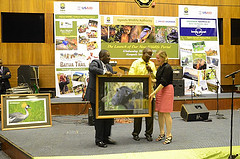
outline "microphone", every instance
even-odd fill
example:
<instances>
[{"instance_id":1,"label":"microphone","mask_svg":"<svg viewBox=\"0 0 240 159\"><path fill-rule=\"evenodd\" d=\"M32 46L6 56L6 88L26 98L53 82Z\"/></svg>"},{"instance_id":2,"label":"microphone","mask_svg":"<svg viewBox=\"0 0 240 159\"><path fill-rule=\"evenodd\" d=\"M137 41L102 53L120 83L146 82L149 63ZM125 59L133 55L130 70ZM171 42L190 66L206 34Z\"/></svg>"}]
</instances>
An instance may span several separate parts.
<instances>
[{"instance_id":1,"label":"microphone","mask_svg":"<svg viewBox=\"0 0 240 159\"><path fill-rule=\"evenodd\" d=\"M149 73L152 73L153 72L151 68L148 64L147 62L146 64L146 68Z\"/></svg>"},{"instance_id":2,"label":"microphone","mask_svg":"<svg viewBox=\"0 0 240 159\"><path fill-rule=\"evenodd\" d=\"M211 69L215 67L213 66L209 66L210 69L211 67Z\"/></svg>"},{"instance_id":3,"label":"microphone","mask_svg":"<svg viewBox=\"0 0 240 159\"><path fill-rule=\"evenodd\" d=\"M230 74L225 76L225 78L227 78L236 74L239 72L240 72L240 70L236 71Z\"/></svg>"}]
</instances>

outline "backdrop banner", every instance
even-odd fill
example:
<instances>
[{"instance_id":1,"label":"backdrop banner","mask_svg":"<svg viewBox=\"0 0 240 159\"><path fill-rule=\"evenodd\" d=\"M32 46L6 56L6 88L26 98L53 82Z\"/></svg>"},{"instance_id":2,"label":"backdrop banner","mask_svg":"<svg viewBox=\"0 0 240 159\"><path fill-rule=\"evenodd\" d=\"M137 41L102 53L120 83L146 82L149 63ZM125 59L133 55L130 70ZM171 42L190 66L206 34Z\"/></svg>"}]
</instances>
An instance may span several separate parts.
<instances>
[{"instance_id":1,"label":"backdrop banner","mask_svg":"<svg viewBox=\"0 0 240 159\"><path fill-rule=\"evenodd\" d=\"M216 90L220 92L220 88L217 90L217 83L220 82L220 58L219 39L218 30L217 7L195 6L189 6L179 5L179 32L180 36L179 43L179 50L181 65L183 68L183 76L185 80L185 94L191 94L192 90L195 95L216 93Z\"/></svg>"},{"instance_id":2,"label":"backdrop banner","mask_svg":"<svg viewBox=\"0 0 240 159\"><path fill-rule=\"evenodd\" d=\"M88 78L88 68L90 63L94 58L98 58L98 54L101 47L101 43L100 38L98 34L100 29L99 18L99 2L54 2L54 26L55 34L54 38L55 42L55 70L56 92L57 97L84 97Z\"/></svg>"},{"instance_id":3,"label":"backdrop banner","mask_svg":"<svg viewBox=\"0 0 240 159\"><path fill-rule=\"evenodd\" d=\"M110 51L112 59L134 59L138 58L142 56L142 51L145 47L149 47L153 49L153 58L155 58L155 53L159 50L165 50L168 54L170 58L178 58L178 17L164 17L142 16L132 16L110 15L101 15L101 43L102 49L106 49Z\"/></svg>"}]
</instances>

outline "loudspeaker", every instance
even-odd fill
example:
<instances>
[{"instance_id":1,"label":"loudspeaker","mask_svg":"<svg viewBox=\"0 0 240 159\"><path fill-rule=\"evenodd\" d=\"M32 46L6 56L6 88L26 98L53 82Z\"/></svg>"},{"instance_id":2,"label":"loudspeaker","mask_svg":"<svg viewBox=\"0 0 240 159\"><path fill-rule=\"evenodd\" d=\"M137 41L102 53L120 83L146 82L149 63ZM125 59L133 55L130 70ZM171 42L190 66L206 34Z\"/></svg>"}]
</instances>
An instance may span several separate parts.
<instances>
[{"instance_id":1,"label":"loudspeaker","mask_svg":"<svg viewBox=\"0 0 240 159\"><path fill-rule=\"evenodd\" d=\"M184 96L184 86L185 88L184 84L184 80L182 79L177 79L179 80L175 79L173 81L174 92L174 96Z\"/></svg>"},{"instance_id":2,"label":"loudspeaker","mask_svg":"<svg viewBox=\"0 0 240 159\"><path fill-rule=\"evenodd\" d=\"M182 104L180 115L185 121L200 121L207 120L209 115L209 112L205 105L202 103L195 103L191 104Z\"/></svg>"},{"instance_id":3,"label":"loudspeaker","mask_svg":"<svg viewBox=\"0 0 240 159\"><path fill-rule=\"evenodd\" d=\"M173 72L173 79L182 79L183 75L183 68L180 66L172 66Z\"/></svg>"}]
</instances>

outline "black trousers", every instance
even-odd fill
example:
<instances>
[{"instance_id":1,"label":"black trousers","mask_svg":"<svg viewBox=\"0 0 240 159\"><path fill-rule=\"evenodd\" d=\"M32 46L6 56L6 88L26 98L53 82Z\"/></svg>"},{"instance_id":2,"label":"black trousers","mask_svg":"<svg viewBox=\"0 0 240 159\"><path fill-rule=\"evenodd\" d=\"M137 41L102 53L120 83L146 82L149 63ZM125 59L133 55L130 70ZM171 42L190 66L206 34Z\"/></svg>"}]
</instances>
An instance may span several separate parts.
<instances>
[{"instance_id":1,"label":"black trousers","mask_svg":"<svg viewBox=\"0 0 240 159\"><path fill-rule=\"evenodd\" d=\"M4 82L0 81L0 104L1 102L1 96L2 94L6 94L6 90Z\"/></svg>"},{"instance_id":2,"label":"black trousers","mask_svg":"<svg viewBox=\"0 0 240 159\"><path fill-rule=\"evenodd\" d=\"M152 136L153 131L153 127L154 111L155 103L155 99L153 99L152 102L152 110L151 117L145 117L146 123L145 121L146 125L146 128L145 135ZM138 118L134 118L134 129L132 133L133 136L139 135L141 131L142 125L142 117Z\"/></svg>"},{"instance_id":3,"label":"black trousers","mask_svg":"<svg viewBox=\"0 0 240 159\"><path fill-rule=\"evenodd\" d=\"M104 141L108 140L110 135L111 135L111 127L114 121L114 119L96 119L96 105L93 103L91 103L91 105L93 112L93 117L95 129L95 142Z\"/></svg>"}]
</instances>

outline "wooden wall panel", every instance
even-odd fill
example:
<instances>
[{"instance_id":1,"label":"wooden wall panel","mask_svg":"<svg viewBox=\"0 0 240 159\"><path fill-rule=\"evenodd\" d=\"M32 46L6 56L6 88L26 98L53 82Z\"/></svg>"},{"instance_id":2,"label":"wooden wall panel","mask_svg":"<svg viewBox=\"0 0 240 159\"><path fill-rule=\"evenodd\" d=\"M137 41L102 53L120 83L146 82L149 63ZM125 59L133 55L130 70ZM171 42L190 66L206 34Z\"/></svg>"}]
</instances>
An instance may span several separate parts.
<instances>
[{"instance_id":1,"label":"wooden wall panel","mask_svg":"<svg viewBox=\"0 0 240 159\"><path fill-rule=\"evenodd\" d=\"M44 13L45 7L44 3L45 5L45 0L33 0L35 1L31 0L9 0L9 11L12 12L21 12L38 13Z\"/></svg>"},{"instance_id":2,"label":"wooden wall panel","mask_svg":"<svg viewBox=\"0 0 240 159\"><path fill-rule=\"evenodd\" d=\"M53 66L40 66L39 69L39 84L40 88L55 88L55 67Z\"/></svg>"},{"instance_id":3,"label":"wooden wall panel","mask_svg":"<svg viewBox=\"0 0 240 159\"><path fill-rule=\"evenodd\" d=\"M53 37L53 19L54 1L62 1L60 0L0 0L0 12L13 12L36 13L45 13L45 43L40 44L32 43L1 43L0 39L0 58L2 58L4 64L11 67L11 72L15 74L17 68L21 65L36 65L40 66L40 85L46 88L55 88L54 79L54 65L55 61ZM134 0L116 0L112 1L108 0L99 0L100 8L100 14L119 15L163 16L178 16L178 5L188 5L211 6L218 6L218 17L223 19L223 45L220 46L220 50L222 67L222 76L221 74L222 84L229 85L229 80L224 78L225 74L239 68L240 62L240 46L231 46L231 18L240 18L240 0L220 0L222 1L214 0L210 1L202 0L155 0L157 6L146 8L140 8ZM118 64L114 69L121 71L118 66L130 67L133 60L116 60ZM14 74L11 80L12 86L17 86L16 77ZM170 64L175 65L180 65L179 60L170 60ZM81 2L95 2L95 0L85 0ZM80 2L78 0L73 0L71 1ZM1 26L0 28L0 38L1 36ZM239 83L238 79L236 82Z\"/></svg>"},{"instance_id":4,"label":"wooden wall panel","mask_svg":"<svg viewBox=\"0 0 240 159\"><path fill-rule=\"evenodd\" d=\"M9 80L11 87L16 87L18 84L17 74L17 70L19 66L7 66L9 69L11 73L11 78Z\"/></svg>"},{"instance_id":5,"label":"wooden wall panel","mask_svg":"<svg viewBox=\"0 0 240 159\"><path fill-rule=\"evenodd\" d=\"M237 59L237 55L235 51L235 46L233 45L227 45L225 46L221 46L220 49L220 56L222 66L224 64L240 64L236 62L240 60Z\"/></svg>"},{"instance_id":6,"label":"wooden wall panel","mask_svg":"<svg viewBox=\"0 0 240 159\"><path fill-rule=\"evenodd\" d=\"M41 46L43 47L43 51L41 52L37 52L36 56L43 56L37 60L41 60L40 59L42 60L37 62L38 64L36 65L50 65L54 66L55 64L55 52L54 43L48 43L48 44Z\"/></svg>"},{"instance_id":7,"label":"wooden wall panel","mask_svg":"<svg viewBox=\"0 0 240 159\"><path fill-rule=\"evenodd\" d=\"M0 43L2 58L5 64L10 65L40 65L44 64L45 65L54 64L54 59L53 61L54 56L54 52L53 43L52 44L40 43L2 43L1 45ZM44 62L43 60L44 58Z\"/></svg>"},{"instance_id":8,"label":"wooden wall panel","mask_svg":"<svg viewBox=\"0 0 240 159\"><path fill-rule=\"evenodd\" d=\"M129 2L115 2L117 3L101 2L100 5L100 14L104 14L123 15L133 15L138 16L136 15L145 16L178 16L178 6L174 4L164 5L166 4L157 4L153 9L152 7L146 8L141 8L134 2L136 1L133 1Z\"/></svg>"},{"instance_id":9,"label":"wooden wall panel","mask_svg":"<svg viewBox=\"0 0 240 159\"><path fill-rule=\"evenodd\" d=\"M52 44L53 44L54 29L53 26L53 13L45 13L45 23L48 25L45 25L45 43Z\"/></svg>"},{"instance_id":10,"label":"wooden wall panel","mask_svg":"<svg viewBox=\"0 0 240 159\"><path fill-rule=\"evenodd\" d=\"M92 106L88 103L68 103L64 104L51 104L51 114L54 115L79 115L86 114L88 113L88 109Z\"/></svg>"},{"instance_id":11,"label":"wooden wall panel","mask_svg":"<svg viewBox=\"0 0 240 159\"><path fill-rule=\"evenodd\" d=\"M1 3L0 7L0 11L3 12L8 12L9 10L9 1L7 0L0 0L0 5Z\"/></svg>"},{"instance_id":12,"label":"wooden wall panel","mask_svg":"<svg viewBox=\"0 0 240 159\"><path fill-rule=\"evenodd\" d=\"M231 47L231 33L230 18L223 18L223 45L220 45L220 50L221 64L234 64L231 54L236 54L228 48ZM228 56L229 55L231 56Z\"/></svg>"},{"instance_id":13,"label":"wooden wall panel","mask_svg":"<svg viewBox=\"0 0 240 159\"><path fill-rule=\"evenodd\" d=\"M55 67L53 66L39 66L39 84L40 88L54 88L55 86ZM11 73L11 78L9 79L11 86L12 87L16 87L18 84L18 74L17 69L18 69L20 65L16 66L7 66L6 64L6 67L8 67Z\"/></svg>"},{"instance_id":14,"label":"wooden wall panel","mask_svg":"<svg viewBox=\"0 0 240 159\"><path fill-rule=\"evenodd\" d=\"M186 5L194 5L209 6L227 6L240 5L240 4L239 0L230 0L232 1L226 0L213 0L209 1L203 0L181 0L180 3L177 4ZM170 1L174 3L174 0L172 0Z\"/></svg>"},{"instance_id":15,"label":"wooden wall panel","mask_svg":"<svg viewBox=\"0 0 240 159\"><path fill-rule=\"evenodd\" d=\"M215 99L194 99L193 103L204 103L208 110L216 110L217 108L217 100ZM219 110L222 110L231 109L232 99L230 98L226 99L219 99L219 106L218 104ZM182 101L184 100L174 100L174 105L173 110L176 111L181 111L181 106L184 104L192 104L192 101L190 100ZM235 98L234 101L234 107L233 105L234 110L236 110L240 108L240 100L239 98Z\"/></svg>"},{"instance_id":16,"label":"wooden wall panel","mask_svg":"<svg viewBox=\"0 0 240 159\"><path fill-rule=\"evenodd\" d=\"M227 78L225 78L225 76L240 69L240 64L225 64L221 65L221 84L224 85L232 85L232 79L231 77ZM236 74L235 80L235 84L240 84L240 74Z\"/></svg>"},{"instance_id":17,"label":"wooden wall panel","mask_svg":"<svg viewBox=\"0 0 240 159\"><path fill-rule=\"evenodd\" d=\"M224 18L240 18L240 8L239 10L240 5L236 6L219 6L218 9L218 16Z\"/></svg>"},{"instance_id":18,"label":"wooden wall panel","mask_svg":"<svg viewBox=\"0 0 240 159\"><path fill-rule=\"evenodd\" d=\"M240 64L240 45L235 45L236 61L237 62L235 63Z\"/></svg>"}]
</instances>

